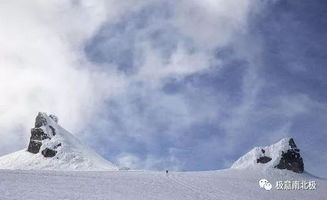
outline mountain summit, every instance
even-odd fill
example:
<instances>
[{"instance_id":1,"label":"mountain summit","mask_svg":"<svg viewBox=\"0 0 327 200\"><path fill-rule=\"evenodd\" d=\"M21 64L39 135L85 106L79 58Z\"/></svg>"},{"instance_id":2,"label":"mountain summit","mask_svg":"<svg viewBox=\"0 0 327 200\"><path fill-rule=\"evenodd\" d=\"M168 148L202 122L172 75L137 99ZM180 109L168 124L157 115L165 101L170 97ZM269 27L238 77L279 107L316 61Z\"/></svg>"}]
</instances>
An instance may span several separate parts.
<instances>
[{"instance_id":1,"label":"mountain summit","mask_svg":"<svg viewBox=\"0 0 327 200\"><path fill-rule=\"evenodd\" d=\"M49 115L39 112L35 121L35 127L31 129L31 136L27 150L23 150L0 157L0 169L19 169L58 170L74 170L87 171L110 170L118 170L118 168L108 161L103 158L91 149L83 144L74 136L63 128L58 123L58 118L54 115Z\"/></svg>"},{"instance_id":2,"label":"mountain summit","mask_svg":"<svg viewBox=\"0 0 327 200\"><path fill-rule=\"evenodd\" d=\"M285 138L272 145L263 147L256 147L246 154L237 160L230 168L238 168L259 167L269 169L269 168L284 169L290 170L297 173L304 173L304 165L303 160L300 154L300 150L297 147L295 143L293 138Z\"/></svg>"}]
</instances>

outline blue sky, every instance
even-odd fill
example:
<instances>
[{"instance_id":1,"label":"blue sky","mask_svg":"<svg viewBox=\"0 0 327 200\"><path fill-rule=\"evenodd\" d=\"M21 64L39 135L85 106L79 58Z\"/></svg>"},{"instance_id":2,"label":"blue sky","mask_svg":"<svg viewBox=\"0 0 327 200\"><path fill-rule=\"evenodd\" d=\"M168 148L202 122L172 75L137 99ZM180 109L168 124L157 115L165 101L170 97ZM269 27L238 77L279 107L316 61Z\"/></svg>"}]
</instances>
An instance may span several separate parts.
<instances>
[{"instance_id":1,"label":"blue sky","mask_svg":"<svg viewBox=\"0 0 327 200\"><path fill-rule=\"evenodd\" d=\"M10 47L4 51L6 66L0 71L7 76L14 75L18 81L15 85L6 85L1 88L7 98L0 102L1 120L0 129L4 132L9 132L12 136L1 134L1 138L10 138L11 142L2 142L2 152L7 153L25 145L35 113L40 110L57 114L63 126L80 136L82 140L108 159L123 166L141 169L161 170L166 169L183 171L190 170L211 170L229 167L239 157L255 146L268 145L288 136L293 137L301 150L307 171L327 177L327 131L327 91L327 52L325 48L327 44L327 3L322 0L307 1L303 0L251 1L171 1L153 0L117 2L113 1L99 1L90 5L84 1L72 1L68 4L52 2L50 6L40 3L23 9L23 17L9 13L7 17L18 27L2 26L0 30L13 30L2 33L12 42L2 41ZM30 25L26 36L14 35L25 24ZM37 38L35 43L26 42L32 38ZM22 56L22 49L30 50ZM11 92L5 91L8 87L13 88ZM7 5L14 9L18 5ZM18 99L13 105L12 99ZM15 106L14 110L7 109Z\"/></svg>"},{"instance_id":2,"label":"blue sky","mask_svg":"<svg viewBox=\"0 0 327 200\"><path fill-rule=\"evenodd\" d=\"M159 87L154 90L147 90L147 86L140 86L126 96L126 101L116 100L107 103L107 113L103 117L112 122L109 133L98 140L103 141L101 146L110 146L103 153L109 156L126 152L144 161L148 156L158 158L158 164L153 167L163 169L176 165L182 170L206 170L227 167L234 160L249 150L252 146L269 144L285 136L293 136L303 152L307 168L315 172L324 170L326 166L326 137L325 121L327 116L326 105L327 68L325 66L327 57L325 49L327 40L325 27L327 6L323 1L280 1L274 4L267 5L261 13L250 14L246 32L236 33L229 44L206 49L212 60L208 70L184 76L182 78L170 77ZM167 25L156 27L152 24L173 17L171 5L165 1L147 6L137 12L127 13L116 24L104 25L95 36L86 44L85 52L92 62L103 64L105 68L107 63L114 64L121 72L133 77L142 63L142 50L137 50L137 39L147 40L154 50L159 52L164 57L174 55L177 45L181 44L197 51L196 42L179 33L178 28ZM188 110L187 114L182 110L175 110L175 104L164 98L177 98ZM202 115L205 119L184 124L184 118L192 118L193 115ZM129 125L128 116L124 116L124 112L131 114L138 125L134 127ZM139 140L134 134L147 134L147 141ZM110 134L117 134L118 140L111 141ZM246 79L249 79L249 88L245 89ZM252 55L241 55L246 53L248 48ZM260 48L255 53L251 48ZM250 42L244 41L248 37ZM233 123L225 126L224 123ZM183 121L180 125L179 118Z\"/></svg>"}]
</instances>

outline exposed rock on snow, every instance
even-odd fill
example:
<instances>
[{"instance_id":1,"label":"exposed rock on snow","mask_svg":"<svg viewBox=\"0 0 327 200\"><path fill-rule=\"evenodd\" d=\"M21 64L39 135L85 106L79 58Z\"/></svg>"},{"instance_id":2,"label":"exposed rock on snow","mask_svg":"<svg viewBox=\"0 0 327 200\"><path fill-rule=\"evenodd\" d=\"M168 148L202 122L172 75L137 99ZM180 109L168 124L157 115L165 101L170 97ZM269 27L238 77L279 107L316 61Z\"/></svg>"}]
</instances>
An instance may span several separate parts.
<instances>
[{"instance_id":1,"label":"exposed rock on snow","mask_svg":"<svg viewBox=\"0 0 327 200\"><path fill-rule=\"evenodd\" d=\"M50 114L49 116L54 122L58 123L58 117L56 115Z\"/></svg>"},{"instance_id":2,"label":"exposed rock on snow","mask_svg":"<svg viewBox=\"0 0 327 200\"><path fill-rule=\"evenodd\" d=\"M274 167L281 169L286 169L291 170L298 173L302 173L304 170L304 165L303 160L299 152L301 151L297 148L297 147L293 139L291 138L289 141L289 145L291 148L286 151L288 152L284 152L283 150L279 164Z\"/></svg>"},{"instance_id":3,"label":"exposed rock on snow","mask_svg":"<svg viewBox=\"0 0 327 200\"><path fill-rule=\"evenodd\" d=\"M42 145L42 141L45 140L49 139L49 140L56 135L56 129L52 126L51 126L47 120L47 115L44 113L38 113L38 114L35 121L35 126L31 131L31 135L29 145L27 151L31 152L32 153L39 153L40 149ZM54 150L59 145L56 145L52 147L54 148L46 148L41 152L44 157L54 157L58 151ZM51 119L56 123L58 122L58 118L54 115L49 115L49 119Z\"/></svg>"},{"instance_id":4,"label":"exposed rock on snow","mask_svg":"<svg viewBox=\"0 0 327 200\"><path fill-rule=\"evenodd\" d=\"M272 160L273 159L267 156L262 156L264 157L261 157L257 159L257 163L263 163L263 164L268 162Z\"/></svg>"},{"instance_id":5,"label":"exposed rock on snow","mask_svg":"<svg viewBox=\"0 0 327 200\"><path fill-rule=\"evenodd\" d=\"M45 157L54 157L56 155L57 151L52 149L46 148L42 151L42 155Z\"/></svg>"},{"instance_id":6,"label":"exposed rock on snow","mask_svg":"<svg viewBox=\"0 0 327 200\"><path fill-rule=\"evenodd\" d=\"M0 169L30 169L53 170L80 170L84 171L109 170L118 170L118 168L108 161L83 144L75 137L70 133L58 125L58 118L54 115L49 116L45 113L38 113L35 122L35 127L31 129L31 136L27 150L23 150L0 157Z\"/></svg>"},{"instance_id":7,"label":"exposed rock on snow","mask_svg":"<svg viewBox=\"0 0 327 200\"><path fill-rule=\"evenodd\" d=\"M51 136L53 136L54 128L51 126L49 126L49 128L51 127L52 134L48 134L45 130L47 129L45 129L48 123L47 121L44 113L38 113L38 114L35 121L35 127L31 129L31 135L29 145L27 151L31 152L32 153L39 153L40 149L42 145L42 140L51 139Z\"/></svg>"},{"instance_id":8,"label":"exposed rock on snow","mask_svg":"<svg viewBox=\"0 0 327 200\"><path fill-rule=\"evenodd\" d=\"M285 169L290 170L294 172L301 173L304 171L304 165L303 160L300 154L300 150L297 147L293 139L294 138L285 138L274 144L269 146L263 147L256 147L246 154L240 158L233 164L231 168L240 168L257 167L272 168Z\"/></svg>"}]
</instances>

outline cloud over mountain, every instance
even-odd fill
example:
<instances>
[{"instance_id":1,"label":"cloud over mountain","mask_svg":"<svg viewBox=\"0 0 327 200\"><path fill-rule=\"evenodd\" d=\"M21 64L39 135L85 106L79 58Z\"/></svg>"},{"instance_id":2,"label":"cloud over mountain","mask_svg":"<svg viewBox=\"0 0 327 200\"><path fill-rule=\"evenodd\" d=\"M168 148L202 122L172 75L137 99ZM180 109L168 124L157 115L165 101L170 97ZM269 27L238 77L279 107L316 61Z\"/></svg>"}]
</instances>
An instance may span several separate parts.
<instances>
[{"instance_id":1,"label":"cloud over mountain","mask_svg":"<svg viewBox=\"0 0 327 200\"><path fill-rule=\"evenodd\" d=\"M299 14L309 8L323 13L323 7L318 10L313 6L302 7L295 3L262 1L212 1L163 1L159 0L125 1L112 0L108 1L46 1L22 2L13 0L4 2L0 9L0 62L0 90L3 97L0 101L0 137L5 138L1 144L0 151L4 154L25 146L29 136L29 128L33 122L31 117L41 110L60 115L64 127L80 136L103 155L136 168L159 169L163 168L186 169L213 169L227 166L245 150L257 144L270 143L284 136L301 137L296 139L305 149L308 140L323 144L327 141L322 138L326 116L326 97L312 88L320 88L323 77L315 78L317 74L326 74L321 68L308 68L325 62L314 63L301 48L312 45L310 40L302 39L316 27L308 27L306 32L298 31L308 25L305 17ZM312 116L317 116L314 125L305 125ZM315 56L321 47L313 45L311 51ZM324 36L314 35L318 44ZM284 8L289 8L292 14L286 15ZM308 151L309 155L303 155L304 159L315 153ZM98 136L93 140L86 140L94 135ZM315 132L311 139L308 132ZM302 23L293 24L299 18ZM283 45L286 41L290 43L287 47ZM317 145L321 152L323 145ZM301 63L295 62L300 57Z\"/></svg>"}]
</instances>

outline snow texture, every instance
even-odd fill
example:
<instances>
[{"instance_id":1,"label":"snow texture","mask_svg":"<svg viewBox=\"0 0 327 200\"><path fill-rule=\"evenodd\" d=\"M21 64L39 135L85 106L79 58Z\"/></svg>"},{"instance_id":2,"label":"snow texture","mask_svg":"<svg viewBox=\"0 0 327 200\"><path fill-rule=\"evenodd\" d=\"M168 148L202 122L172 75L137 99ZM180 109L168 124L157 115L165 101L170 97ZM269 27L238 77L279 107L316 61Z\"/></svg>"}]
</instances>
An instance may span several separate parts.
<instances>
[{"instance_id":1,"label":"snow texture","mask_svg":"<svg viewBox=\"0 0 327 200\"><path fill-rule=\"evenodd\" d=\"M252 200L256 199L273 200L325 200L327 195L327 180L314 177L306 173L299 174L286 170L273 170L269 171L248 169L230 169L226 170L201 172L170 172L167 174L164 172L151 172L137 171L85 172L77 171L73 172L61 171L40 171L0 170L0 200L16 200L20 199L29 200L128 200ZM284 180L296 180L300 181L305 180L316 181L317 186L316 190L276 190L275 185L276 181L281 181ZM271 190L267 191L259 187L259 180L263 178L267 179L273 186Z\"/></svg>"},{"instance_id":2,"label":"snow texture","mask_svg":"<svg viewBox=\"0 0 327 200\"><path fill-rule=\"evenodd\" d=\"M75 170L85 171L112 170L118 170L118 168L110 162L103 158L91 149L82 143L74 136L59 125L57 124L58 118L53 115L50 117L45 113L41 113L42 116L46 121L45 125L41 126L42 129L46 134L51 135L51 139L46 139L42 141L42 145L39 153L35 154L31 153L26 150L19 151L0 157L0 169L9 169L32 170L66 170L70 171ZM55 149L57 152L54 157L44 157L41 152L46 148ZM55 132L55 136L52 132L54 128Z\"/></svg>"}]
</instances>

